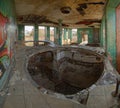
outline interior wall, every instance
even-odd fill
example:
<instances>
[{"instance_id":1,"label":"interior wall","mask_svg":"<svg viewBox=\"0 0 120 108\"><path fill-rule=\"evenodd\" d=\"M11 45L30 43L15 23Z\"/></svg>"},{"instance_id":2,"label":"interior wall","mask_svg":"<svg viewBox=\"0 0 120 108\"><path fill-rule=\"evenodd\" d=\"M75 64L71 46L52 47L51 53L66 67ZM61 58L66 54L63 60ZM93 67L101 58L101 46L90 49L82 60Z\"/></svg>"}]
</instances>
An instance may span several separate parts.
<instances>
[{"instance_id":1,"label":"interior wall","mask_svg":"<svg viewBox=\"0 0 120 108\"><path fill-rule=\"evenodd\" d=\"M116 57L117 61L117 70L120 74L120 4L116 9L116 40L117 54L117 59Z\"/></svg>"},{"instance_id":2,"label":"interior wall","mask_svg":"<svg viewBox=\"0 0 120 108\"><path fill-rule=\"evenodd\" d=\"M16 39L15 38L15 37L17 33L16 23L14 22L16 22L15 17L15 12L14 1L12 0L1 0L0 3L0 90L4 88L5 85L9 78L10 73L12 68L14 59L13 60L14 56L14 43Z\"/></svg>"},{"instance_id":3,"label":"interior wall","mask_svg":"<svg viewBox=\"0 0 120 108\"><path fill-rule=\"evenodd\" d=\"M109 56L110 55L112 57L112 61L114 66L116 65L116 19L115 8L109 7L108 5L106 12L106 20L107 18L106 28L107 42L106 40L107 45L106 43L107 47L106 45L106 50Z\"/></svg>"},{"instance_id":4,"label":"interior wall","mask_svg":"<svg viewBox=\"0 0 120 108\"><path fill-rule=\"evenodd\" d=\"M113 0L109 0L108 3L106 10L106 22L107 20L106 24L107 38L106 44L107 42L106 46L107 44L106 49L107 47L107 52L109 53L112 58L112 62L115 67L116 67L116 51L117 53L116 46L116 7L120 4L120 0L114 1L113 3Z\"/></svg>"},{"instance_id":5,"label":"interior wall","mask_svg":"<svg viewBox=\"0 0 120 108\"><path fill-rule=\"evenodd\" d=\"M117 53L116 48L116 7L120 4L120 0L114 0L116 1L110 0L108 0L104 14L105 18L105 32L106 32L105 35L105 40L104 37L104 32L102 31L103 29L104 31L104 19L102 20L103 24L101 26L102 29L101 28L102 37L101 38L101 45L102 43L104 47L104 41L105 43L105 49L108 56L110 55L110 56L112 60L113 65L116 67L116 51Z\"/></svg>"}]
</instances>

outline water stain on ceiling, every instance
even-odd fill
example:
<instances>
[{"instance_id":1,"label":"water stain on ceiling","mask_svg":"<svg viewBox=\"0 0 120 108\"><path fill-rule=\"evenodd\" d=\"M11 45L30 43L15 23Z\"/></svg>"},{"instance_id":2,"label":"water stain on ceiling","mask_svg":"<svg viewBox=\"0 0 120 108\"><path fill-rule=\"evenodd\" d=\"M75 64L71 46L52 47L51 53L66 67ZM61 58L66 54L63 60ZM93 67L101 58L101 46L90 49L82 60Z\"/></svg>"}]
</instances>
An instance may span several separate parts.
<instances>
[{"instance_id":1,"label":"water stain on ceiling","mask_svg":"<svg viewBox=\"0 0 120 108\"><path fill-rule=\"evenodd\" d=\"M104 12L104 8L105 6L106 0L33 0L15 0L16 8L17 19L18 23L30 24L49 25L54 26L58 26L59 22L58 21L60 18L62 21L62 25L66 27L82 27L95 26L99 26L101 22L102 17Z\"/></svg>"}]
</instances>

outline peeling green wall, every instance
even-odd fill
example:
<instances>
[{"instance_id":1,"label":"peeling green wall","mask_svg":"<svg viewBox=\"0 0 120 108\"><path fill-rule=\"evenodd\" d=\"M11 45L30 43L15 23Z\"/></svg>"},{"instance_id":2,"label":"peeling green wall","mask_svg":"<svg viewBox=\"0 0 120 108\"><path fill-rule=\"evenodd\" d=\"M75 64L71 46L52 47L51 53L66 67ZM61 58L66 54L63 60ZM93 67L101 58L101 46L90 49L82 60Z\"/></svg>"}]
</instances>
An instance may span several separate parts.
<instances>
[{"instance_id":1,"label":"peeling green wall","mask_svg":"<svg viewBox=\"0 0 120 108\"><path fill-rule=\"evenodd\" d=\"M0 0L0 12L5 16L10 18L11 16L14 20L14 22L16 17L15 12L15 7L14 3L15 5L14 0Z\"/></svg>"},{"instance_id":2,"label":"peeling green wall","mask_svg":"<svg viewBox=\"0 0 120 108\"><path fill-rule=\"evenodd\" d=\"M19 40L23 41L25 37L24 33L25 29L24 30L24 25L20 24L18 26L18 40Z\"/></svg>"},{"instance_id":3,"label":"peeling green wall","mask_svg":"<svg viewBox=\"0 0 120 108\"><path fill-rule=\"evenodd\" d=\"M105 12L103 19L102 20L101 29L100 33L101 31L101 47L102 45L105 49L106 53L110 55L112 58L112 62L115 67L116 67L116 7L120 4L120 0L113 0L115 1L111 0L108 0L108 1Z\"/></svg>"},{"instance_id":4,"label":"peeling green wall","mask_svg":"<svg viewBox=\"0 0 120 108\"><path fill-rule=\"evenodd\" d=\"M106 42L106 46L107 44L106 49L107 53L109 53L112 58L114 67L116 64L116 13L115 8L112 8L108 6L106 10L106 34L107 36L106 40L107 38Z\"/></svg>"},{"instance_id":5,"label":"peeling green wall","mask_svg":"<svg viewBox=\"0 0 120 108\"><path fill-rule=\"evenodd\" d=\"M101 30L102 35L101 33L101 43L103 46L103 48L104 46L106 51L112 58L112 62L115 67L116 67L116 7L120 4L120 0L114 0L116 1L110 0L108 0L107 7L106 5L105 16L104 14L105 18L105 22L104 20L104 16L103 18L102 21L103 25L102 23L101 28L103 28L103 30L105 25L105 32L106 31L105 35L106 35L104 39L104 34Z\"/></svg>"}]
</instances>

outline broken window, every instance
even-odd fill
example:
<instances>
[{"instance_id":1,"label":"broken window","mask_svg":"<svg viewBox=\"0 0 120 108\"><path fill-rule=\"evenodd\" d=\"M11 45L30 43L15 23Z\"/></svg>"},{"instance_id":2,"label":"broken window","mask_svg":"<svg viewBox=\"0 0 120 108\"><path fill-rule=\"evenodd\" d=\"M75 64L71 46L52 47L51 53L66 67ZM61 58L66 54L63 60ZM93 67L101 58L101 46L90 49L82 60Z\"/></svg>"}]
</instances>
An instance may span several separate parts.
<instances>
[{"instance_id":1,"label":"broken window","mask_svg":"<svg viewBox=\"0 0 120 108\"><path fill-rule=\"evenodd\" d=\"M25 41L34 41L34 26L25 26ZM33 46L33 42L26 42L25 45L28 46Z\"/></svg>"}]
</instances>

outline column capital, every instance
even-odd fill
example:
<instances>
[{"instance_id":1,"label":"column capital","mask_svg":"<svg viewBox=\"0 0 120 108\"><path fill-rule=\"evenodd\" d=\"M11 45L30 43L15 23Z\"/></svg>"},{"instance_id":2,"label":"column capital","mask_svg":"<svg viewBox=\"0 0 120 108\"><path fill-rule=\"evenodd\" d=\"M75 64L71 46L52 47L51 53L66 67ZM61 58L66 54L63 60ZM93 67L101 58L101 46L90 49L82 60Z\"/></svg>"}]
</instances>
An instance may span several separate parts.
<instances>
[{"instance_id":1,"label":"column capital","mask_svg":"<svg viewBox=\"0 0 120 108\"><path fill-rule=\"evenodd\" d=\"M62 23L63 20L62 19L58 19L58 22L61 23Z\"/></svg>"}]
</instances>

